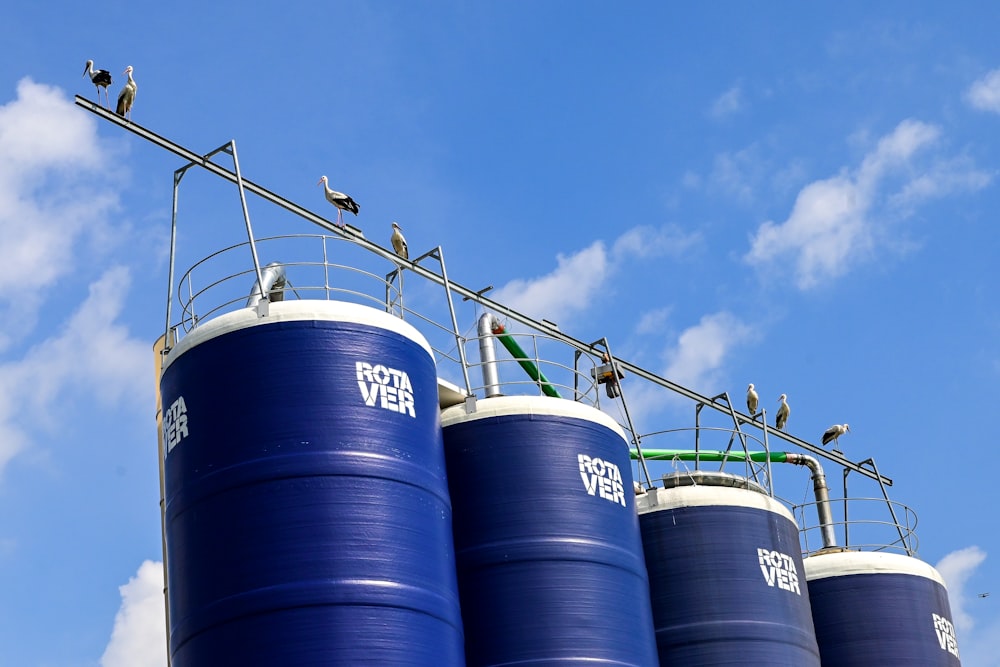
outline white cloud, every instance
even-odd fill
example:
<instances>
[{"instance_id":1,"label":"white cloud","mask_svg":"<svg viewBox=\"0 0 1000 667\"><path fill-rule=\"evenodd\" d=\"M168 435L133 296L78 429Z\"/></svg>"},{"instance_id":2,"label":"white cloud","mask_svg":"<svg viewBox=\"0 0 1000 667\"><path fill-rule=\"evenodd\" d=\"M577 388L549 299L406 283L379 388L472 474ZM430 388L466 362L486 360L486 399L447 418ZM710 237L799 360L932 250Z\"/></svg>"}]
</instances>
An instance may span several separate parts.
<instances>
[{"instance_id":1,"label":"white cloud","mask_svg":"<svg viewBox=\"0 0 1000 667\"><path fill-rule=\"evenodd\" d=\"M151 379L152 359L151 344L131 337L127 329L118 322L130 283L128 270L114 266L89 287L89 295L65 324L62 331L32 347L22 359L0 364L0 473L13 456L32 443L27 424L43 424L51 428L58 424L59 406L67 394L82 396L106 406L112 406L123 400L136 401L136 405L151 407L154 400Z\"/></svg>"},{"instance_id":2,"label":"white cloud","mask_svg":"<svg viewBox=\"0 0 1000 667\"><path fill-rule=\"evenodd\" d=\"M100 660L101 667L165 667L167 663L167 653L163 588L163 563L146 560L142 563L137 572L125 585L119 587L122 600L121 607L116 615L110 640Z\"/></svg>"},{"instance_id":3,"label":"white cloud","mask_svg":"<svg viewBox=\"0 0 1000 667\"><path fill-rule=\"evenodd\" d=\"M657 229L651 226L640 226L634 227L622 234L614 243L612 249L612 258L617 262L626 261L632 257L641 258L672 256L680 256L702 241L701 234L697 232L687 233L675 225L667 225Z\"/></svg>"},{"instance_id":4,"label":"white cloud","mask_svg":"<svg viewBox=\"0 0 1000 667\"><path fill-rule=\"evenodd\" d=\"M707 388L710 394L719 382L717 375L727 356L735 347L752 339L757 335L754 329L729 312L724 311L703 316L699 323L683 331L677 340L677 344L667 352L668 364L663 376L674 382L703 393Z\"/></svg>"},{"instance_id":5,"label":"white cloud","mask_svg":"<svg viewBox=\"0 0 1000 667\"><path fill-rule=\"evenodd\" d=\"M996 69L989 72L981 78L975 81L966 92L965 98L972 107L981 110L1000 113L1000 69Z\"/></svg>"},{"instance_id":6,"label":"white cloud","mask_svg":"<svg viewBox=\"0 0 1000 667\"><path fill-rule=\"evenodd\" d=\"M582 250L570 255L558 254L556 268L547 274L533 278L512 280L494 292L496 300L530 316L560 323L573 314L584 311L593 301L610 276L623 264L633 258L647 258L681 254L700 241L700 234L684 234L679 228L670 225L659 228L640 226L628 230L616 239L609 252L603 241L596 241Z\"/></svg>"},{"instance_id":7,"label":"white cloud","mask_svg":"<svg viewBox=\"0 0 1000 667\"><path fill-rule=\"evenodd\" d=\"M971 546L946 554L935 566L947 584L953 622L955 626L963 664L987 667L1000 667L1000 618L986 619L986 625L980 627L973 611L978 605L985 614L985 609L992 609L991 602L998 591L968 589L969 584L988 554L977 546ZM981 592L995 594L987 598L978 597Z\"/></svg>"},{"instance_id":8,"label":"white cloud","mask_svg":"<svg viewBox=\"0 0 1000 667\"><path fill-rule=\"evenodd\" d=\"M840 276L854 263L869 255L875 249L875 240L884 233L893 214L908 216L913 205L931 196L939 197L962 190L982 188L990 180L989 176L974 170L965 161L935 158L929 166L917 165L914 155L936 143L941 133L937 127L912 120L904 120L889 134L883 137L854 171L843 169L838 175L808 184L799 192L789 218L783 223L768 221L759 226L744 260L758 268L777 268L790 261L796 286L804 290ZM896 194L883 194L879 191L900 180L904 182Z\"/></svg>"},{"instance_id":9,"label":"white cloud","mask_svg":"<svg viewBox=\"0 0 1000 667\"><path fill-rule=\"evenodd\" d=\"M969 601L966 585L978 567L985 559L987 554L977 546L970 546L947 554L937 563L935 567L947 584L952 615L952 620L959 632L968 632L972 630L974 623L973 619L966 609Z\"/></svg>"},{"instance_id":10,"label":"white cloud","mask_svg":"<svg viewBox=\"0 0 1000 667\"><path fill-rule=\"evenodd\" d=\"M31 330L45 290L52 287L58 279L74 272L74 253L88 234L102 234L108 214L117 207L118 198L108 183L103 165L110 163L108 152L98 140L95 120L82 113L66 100L60 90L25 78L18 83L16 99L0 107L0 233L0 283L8 287L0 292L0 315L6 324L0 338L0 351Z\"/></svg>"},{"instance_id":11,"label":"white cloud","mask_svg":"<svg viewBox=\"0 0 1000 667\"><path fill-rule=\"evenodd\" d=\"M721 118L731 115L740 111L743 107L743 95L740 85L734 85L715 100L711 107L710 113L712 117Z\"/></svg>"},{"instance_id":12,"label":"white cloud","mask_svg":"<svg viewBox=\"0 0 1000 667\"><path fill-rule=\"evenodd\" d=\"M669 306L649 311L643 314L635 328L636 333L641 334L651 334L663 330L673 309Z\"/></svg>"},{"instance_id":13,"label":"white cloud","mask_svg":"<svg viewBox=\"0 0 1000 667\"><path fill-rule=\"evenodd\" d=\"M557 267L547 275L532 279L515 279L495 291L496 300L516 310L537 318L544 318L550 321L559 322L572 313L585 309L606 279L609 269L609 262L606 249L602 241L596 241L586 248L570 256L559 254L557 258Z\"/></svg>"},{"instance_id":14,"label":"white cloud","mask_svg":"<svg viewBox=\"0 0 1000 667\"><path fill-rule=\"evenodd\" d=\"M742 150L734 152L727 152L716 155L708 182L712 187L735 197L740 201L745 202L751 201L756 187L764 176L765 166L764 162L755 146L751 146Z\"/></svg>"}]
</instances>

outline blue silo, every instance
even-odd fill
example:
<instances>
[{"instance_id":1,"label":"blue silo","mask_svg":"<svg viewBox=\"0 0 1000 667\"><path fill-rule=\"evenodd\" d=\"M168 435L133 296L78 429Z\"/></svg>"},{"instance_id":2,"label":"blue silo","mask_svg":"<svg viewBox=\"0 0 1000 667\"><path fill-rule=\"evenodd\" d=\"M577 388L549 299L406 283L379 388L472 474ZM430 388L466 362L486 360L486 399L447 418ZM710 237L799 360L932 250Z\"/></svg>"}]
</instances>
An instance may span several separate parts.
<instances>
[{"instance_id":1,"label":"blue silo","mask_svg":"<svg viewBox=\"0 0 1000 667\"><path fill-rule=\"evenodd\" d=\"M540 396L515 396L480 399L473 404L450 407L441 414L454 518L455 546L466 640L466 659L469 666L504 665L657 665L650 610L647 576L642 553L627 443L619 426L601 411L569 400Z\"/></svg>"},{"instance_id":2,"label":"blue silo","mask_svg":"<svg viewBox=\"0 0 1000 667\"><path fill-rule=\"evenodd\" d=\"M172 667L231 665L349 665L367 663L432 666L465 664L434 362L429 345L413 327L383 312L359 305L329 301L289 301L271 304L266 318L249 308L219 316L198 326L168 354L161 381L165 459L165 511L170 623Z\"/></svg>"},{"instance_id":3,"label":"blue silo","mask_svg":"<svg viewBox=\"0 0 1000 667\"><path fill-rule=\"evenodd\" d=\"M820 666L802 563L797 527L789 510L746 479L728 473L693 471L665 476L665 488L655 488L636 498L649 579L660 665L711 666L737 664L800 667Z\"/></svg>"},{"instance_id":4,"label":"blue silo","mask_svg":"<svg viewBox=\"0 0 1000 667\"><path fill-rule=\"evenodd\" d=\"M851 665L855 667L958 667L960 663L959 649L945 584L939 573L930 565L908 555L886 552L831 551L811 556L803 561L809 589L816 634L824 666Z\"/></svg>"}]
</instances>

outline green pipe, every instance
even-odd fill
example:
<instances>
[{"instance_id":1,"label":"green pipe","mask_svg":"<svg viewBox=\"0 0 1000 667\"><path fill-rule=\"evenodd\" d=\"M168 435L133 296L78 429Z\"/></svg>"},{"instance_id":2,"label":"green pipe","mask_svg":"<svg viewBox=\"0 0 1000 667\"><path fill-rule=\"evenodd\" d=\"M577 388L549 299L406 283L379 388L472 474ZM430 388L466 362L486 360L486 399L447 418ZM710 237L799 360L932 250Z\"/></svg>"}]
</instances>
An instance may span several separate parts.
<instances>
[{"instance_id":1,"label":"green pipe","mask_svg":"<svg viewBox=\"0 0 1000 667\"><path fill-rule=\"evenodd\" d=\"M493 329L493 333L500 341L508 351L534 381L539 382L543 392L550 397L561 398L557 390L552 386L544 375L528 358L524 351L519 345L510 335L505 333L503 326L498 323Z\"/></svg>"},{"instance_id":2,"label":"green pipe","mask_svg":"<svg viewBox=\"0 0 1000 667\"><path fill-rule=\"evenodd\" d=\"M736 462L746 462L747 454L742 451L732 451L728 453L719 451L670 450L660 449L643 449L643 458L647 460L671 460L675 459L687 461L700 460L700 461L717 462L725 460ZM782 463L787 462L787 452L764 452L749 452L750 461L763 462L769 460L774 463ZM631 459L635 460L639 457L636 451L630 450Z\"/></svg>"}]
</instances>

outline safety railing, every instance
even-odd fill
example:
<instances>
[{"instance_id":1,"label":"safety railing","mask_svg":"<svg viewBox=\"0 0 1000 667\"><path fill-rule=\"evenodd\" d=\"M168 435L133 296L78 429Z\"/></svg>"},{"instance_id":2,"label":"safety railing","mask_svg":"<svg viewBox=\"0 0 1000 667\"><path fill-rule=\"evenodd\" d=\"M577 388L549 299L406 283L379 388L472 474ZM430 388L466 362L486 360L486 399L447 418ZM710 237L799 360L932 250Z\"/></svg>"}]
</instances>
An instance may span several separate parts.
<instances>
[{"instance_id":1,"label":"safety railing","mask_svg":"<svg viewBox=\"0 0 1000 667\"><path fill-rule=\"evenodd\" d=\"M565 398L600 407L598 359L558 339L543 334L506 332L501 336L466 336L455 330L455 311L441 307L441 298L402 298L403 284L398 266L361 251L349 239L319 234L292 234L255 239L253 247L266 276L268 268L279 267L283 281L275 286L263 285L269 300L311 299L342 300L371 306L390 313L414 325L428 341L434 353L439 375L470 394L482 397L491 395L482 372L487 365L476 350L483 344L496 345L496 359L488 364L502 378L497 395L540 395ZM250 261L249 241L228 246L195 262L179 279L175 293L179 317L171 327L174 340L178 340L208 319L251 305L260 294L257 271ZM426 291L426 282L409 283L418 277L408 272L407 292Z\"/></svg>"},{"instance_id":2,"label":"safety railing","mask_svg":"<svg viewBox=\"0 0 1000 667\"><path fill-rule=\"evenodd\" d=\"M770 463L772 459L766 441L753 434L726 427L693 426L668 429L641 435L643 458L649 468L653 481L661 478L665 470L672 472L691 470L716 470L738 474L762 487L769 494L773 493L769 468L762 468L760 463ZM757 444L744 448L741 444L748 441ZM739 447L733 448L733 442L741 443ZM633 458L638 459L637 453L633 452Z\"/></svg>"},{"instance_id":3,"label":"safety railing","mask_svg":"<svg viewBox=\"0 0 1000 667\"><path fill-rule=\"evenodd\" d=\"M350 242L342 238L325 235L285 235L256 239L256 248L265 264L268 260L283 267L289 281L282 290L283 298L316 299L338 299L384 308L383 298L373 295L383 293L388 287L385 277L372 270L361 268L355 263L350 264L332 260L339 254L332 250L336 246L349 250ZM255 269L247 263L249 241L221 249L195 263L178 281L177 297L181 315L174 327L182 334L188 333L205 319L244 307L256 288L257 276Z\"/></svg>"},{"instance_id":4,"label":"safety railing","mask_svg":"<svg viewBox=\"0 0 1000 667\"><path fill-rule=\"evenodd\" d=\"M841 517L833 522L838 538L838 545L848 550L902 553L912 557L918 552L918 540L916 535L917 515L911 508L901 503L877 497L833 499L831 503L835 517L838 512ZM803 556L817 554L825 548L820 535L821 527L808 518L816 515L813 502L794 505L793 512L800 529Z\"/></svg>"}]
</instances>

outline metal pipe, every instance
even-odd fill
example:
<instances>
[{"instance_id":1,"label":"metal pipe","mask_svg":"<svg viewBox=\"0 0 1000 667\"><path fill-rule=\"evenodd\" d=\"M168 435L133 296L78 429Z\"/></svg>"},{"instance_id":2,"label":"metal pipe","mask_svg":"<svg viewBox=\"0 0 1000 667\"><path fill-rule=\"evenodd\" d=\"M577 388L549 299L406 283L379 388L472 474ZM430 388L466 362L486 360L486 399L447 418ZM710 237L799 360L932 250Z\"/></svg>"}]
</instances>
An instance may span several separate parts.
<instances>
[{"instance_id":1,"label":"metal pipe","mask_svg":"<svg viewBox=\"0 0 1000 667\"><path fill-rule=\"evenodd\" d=\"M490 313L484 313L479 319L477 328L482 371L486 397L493 397L501 395L492 330L496 318Z\"/></svg>"},{"instance_id":2,"label":"metal pipe","mask_svg":"<svg viewBox=\"0 0 1000 667\"><path fill-rule=\"evenodd\" d=\"M812 474L812 478L819 522L823 539L824 548L837 547L837 542L834 527L834 523L827 484L824 472L817 458L805 454L793 453L786 453L786 459L788 463L807 466Z\"/></svg>"},{"instance_id":3,"label":"metal pipe","mask_svg":"<svg viewBox=\"0 0 1000 667\"><path fill-rule=\"evenodd\" d=\"M238 189L246 228L254 266L256 273L259 285L261 285L261 294L267 293L263 288L263 278L248 210L245 191L237 154L235 140L230 140L228 151L233 159L236 182ZM262 316L266 316L266 310L258 312ZM264 303L265 310L268 303Z\"/></svg>"},{"instance_id":4,"label":"metal pipe","mask_svg":"<svg viewBox=\"0 0 1000 667\"><path fill-rule=\"evenodd\" d=\"M528 374L531 379L539 384L543 392L550 397L561 398L559 393L542 372L529 358L513 337L506 333L504 327L493 317L494 323L492 332L519 364Z\"/></svg>"},{"instance_id":5,"label":"metal pipe","mask_svg":"<svg viewBox=\"0 0 1000 667\"><path fill-rule=\"evenodd\" d=\"M160 494L159 505L161 524L161 549L163 576L163 592L165 615L165 629L167 664L170 667L172 660L170 645L171 629L169 600L170 596L168 576L168 559L166 537L165 482L165 452L163 438L162 410L160 384L165 350L169 350L176 343L170 331L154 343L155 394L156 402L155 418L157 431L159 489Z\"/></svg>"},{"instance_id":6,"label":"metal pipe","mask_svg":"<svg viewBox=\"0 0 1000 667\"><path fill-rule=\"evenodd\" d=\"M256 279L250 294L246 306L250 308L256 307L263 297L272 302L282 301L286 282L285 266L277 262L271 262L262 271L259 283ZM263 292L260 290L263 285Z\"/></svg>"},{"instance_id":7,"label":"metal pipe","mask_svg":"<svg viewBox=\"0 0 1000 667\"><path fill-rule=\"evenodd\" d=\"M662 459L687 461L694 460L717 462L726 460L738 462L746 461L784 463L807 466L811 472L819 522L822 534L824 548L837 546L829 494L824 471L816 458L803 454L788 452L736 452L648 449L643 452L643 457L648 460ZM631 459L638 459L638 453L632 450Z\"/></svg>"}]
</instances>

